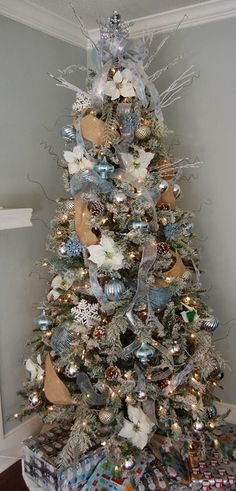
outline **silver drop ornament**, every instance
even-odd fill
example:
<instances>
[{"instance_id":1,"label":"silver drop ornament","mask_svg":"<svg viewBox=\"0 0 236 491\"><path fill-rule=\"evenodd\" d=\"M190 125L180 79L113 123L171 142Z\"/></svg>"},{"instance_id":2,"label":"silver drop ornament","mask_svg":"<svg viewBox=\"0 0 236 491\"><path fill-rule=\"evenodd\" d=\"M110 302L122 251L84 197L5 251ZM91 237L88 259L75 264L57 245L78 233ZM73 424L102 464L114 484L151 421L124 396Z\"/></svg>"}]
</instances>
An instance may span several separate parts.
<instances>
[{"instance_id":1,"label":"silver drop ornament","mask_svg":"<svg viewBox=\"0 0 236 491\"><path fill-rule=\"evenodd\" d=\"M40 399L38 393L36 391L31 394L30 394L28 399L31 406L32 407L37 407L40 403Z\"/></svg>"},{"instance_id":2,"label":"silver drop ornament","mask_svg":"<svg viewBox=\"0 0 236 491\"><path fill-rule=\"evenodd\" d=\"M36 319L35 317L34 324L37 325L39 327L40 331L44 332L48 331L48 330L52 324L52 323L51 319L46 316L46 313L44 309L42 313Z\"/></svg>"},{"instance_id":3,"label":"silver drop ornament","mask_svg":"<svg viewBox=\"0 0 236 491\"><path fill-rule=\"evenodd\" d=\"M181 195L181 189L180 187L176 182L173 186L173 193L175 198L178 199Z\"/></svg>"},{"instance_id":4,"label":"silver drop ornament","mask_svg":"<svg viewBox=\"0 0 236 491\"><path fill-rule=\"evenodd\" d=\"M151 346L146 343L147 342L142 342L141 346L135 351L135 355L141 363L145 364L148 363L149 359L150 359L154 356L155 352L155 349Z\"/></svg>"},{"instance_id":5,"label":"silver drop ornament","mask_svg":"<svg viewBox=\"0 0 236 491\"><path fill-rule=\"evenodd\" d=\"M78 372L79 369L77 364L73 362L69 364L68 364L65 369L65 374L66 374L68 378L75 378L77 376Z\"/></svg>"},{"instance_id":6,"label":"silver drop ornament","mask_svg":"<svg viewBox=\"0 0 236 491\"><path fill-rule=\"evenodd\" d=\"M161 193L163 193L168 190L169 186L169 185L168 181L167 181L163 179L158 185L158 188Z\"/></svg>"},{"instance_id":7,"label":"silver drop ornament","mask_svg":"<svg viewBox=\"0 0 236 491\"><path fill-rule=\"evenodd\" d=\"M66 245L63 241L63 243L61 243L57 250L59 256L62 257L66 257L67 255L67 250Z\"/></svg>"},{"instance_id":8,"label":"silver drop ornament","mask_svg":"<svg viewBox=\"0 0 236 491\"><path fill-rule=\"evenodd\" d=\"M198 420L197 418L193 425L194 430L197 432L201 432L203 431L205 426L203 421L198 418Z\"/></svg>"}]
</instances>

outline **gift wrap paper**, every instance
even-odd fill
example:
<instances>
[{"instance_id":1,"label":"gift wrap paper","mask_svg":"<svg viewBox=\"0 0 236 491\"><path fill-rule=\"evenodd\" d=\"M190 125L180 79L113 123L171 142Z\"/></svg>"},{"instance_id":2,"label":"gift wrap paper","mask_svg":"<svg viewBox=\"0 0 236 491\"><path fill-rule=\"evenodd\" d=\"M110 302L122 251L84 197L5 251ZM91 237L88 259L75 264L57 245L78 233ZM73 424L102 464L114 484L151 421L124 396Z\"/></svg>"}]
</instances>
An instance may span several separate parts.
<instances>
[{"instance_id":1,"label":"gift wrap paper","mask_svg":"<svg viewBox=\"0 0 236 491\"><path fill-rule=\"evenodd\" d=\"M222 489L236 490L236 427L228 424L214 430L214 436L219 442L218 448L213 448L212 443L207 444L206 460L200 460L196 451L191 460L191 466L182 460L179 454L174 448L167 453L160 453L157 459L152 455L137 462L133 469L128 471L124 470L121 477L114 477L114 466L105 459L105 450L101 448L92 451L83 456L79 461L62 469L56 468L56 458L68 439L70 428L54 428L24 442L24 472L26 477L31 479L32 483L47 491L70 491L74 490L81 491L166 491L186 491L190 489L194 491L200 490L207 491Z\"/></svg>"}]
</instances>

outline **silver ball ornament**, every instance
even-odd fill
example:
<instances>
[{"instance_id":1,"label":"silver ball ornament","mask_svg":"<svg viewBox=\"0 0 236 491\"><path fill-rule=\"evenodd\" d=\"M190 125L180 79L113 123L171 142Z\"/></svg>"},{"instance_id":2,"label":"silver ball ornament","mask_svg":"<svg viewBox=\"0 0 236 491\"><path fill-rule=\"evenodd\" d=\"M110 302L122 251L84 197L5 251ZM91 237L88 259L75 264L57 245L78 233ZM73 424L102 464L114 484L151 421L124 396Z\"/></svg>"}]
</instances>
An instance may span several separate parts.
<instances>
[{"instance_id":1,"label":"silver ball ornament","mask_svg":"<svg viewBox=\"0 0 236 491\"><path fill-rule=\"evenodd\" d=\"M128 458L125 460L123 465L124 469L129 470L130 470L135 466L135 462L131 456L130 458Z\"/></svg>"},{"instance_id":2,"label":"silver ball ornament","mask_svg":"<svg viewBox=\"0 0 236 491\"><path fill-rule=\"evenodd\" d=\"M142 141L148 139L151 135L151 127L147 125L140 125L136 128L135 133L135 137L137 140Z\"/></svg>"},{"instance_id":3,"label":"silver ball ornament","mask_svg":"<svg viewBox=\"0 0 236 491\"><path fill-rule=\"evenodd\" d=\"M147 342L142 342L141 346L135 351L135 355L141 363L145 364L153 357L155 353L155 349L151 346L146 343Z\"/></svg>"},{"instance_id":4,"label":"silver ball ornament","mask_svg":"<svg viewBox=\"0 0 236 491\"><path fill-rule=\"evenodd\" d=\"M68 364L65 369L65 374L66 374L68 378L74 378L78 375L78 371L79 369L77 364L73 362L69 364Z\"/></svg>"},{"instance_id":5,"label":"silver ball ornament","mask_svg":"<svg viewBox=\"0 0 236 491\"><path fill-rule=\"evenodd\" d=\"M98 416L101 423L105 425L109 425L110 424L114 421L115 417L115 413L113 409L109 407L105 407L101 409L100 410Z\"/></svg>"},{"instance_id":6,"label":"silver ball ornament","mask_svg":"<svg viewBox=\"0 0 236 491\"><path fill-rule=\"evenodd\" d=\"M42 313L42 314L35 318L34 323L36 325L39 327L40 331L44 332L48 331L48 330L52 324L52 323L51 319L46 316L46 313L44 309Z\"/></svg>"},{"instance_id":7,"label":"silver ball ornament","mask_svg":"<svg viewBox=\"0 0 236 491\"><path fill-rule=\"evenodd\" d=\"M104 288L104 292L108 300L113 301L119 301L124 295L126 290L125 286L123 282L117 279L113 279L106 283Z\"/></svg>"},{"instance_id":8,"label":"silver ball ornament","mask_svg":"<svg viewBox=\"0 0 236 491\"><path fill-rule=\"evenodd\" d=\"M163 179L158 185L158 188L161 193L163 193L168 190L169 186L169 185L168 181L167 181Z\"/></svg>"},{"instance_id":9,"label":"silver ball ornament","mask_svg":"<svg viewBox=\"0 0 236 491\"><path fill-rule=\"evenodd\" d=\"M61 257L65 257L67 256L67 252L66 243L62 242L64 243L61 243L57 250L59 256Z\"/></svg>"},{"instance_id":10,"label":"silver ball ornament","mask_svg":"<svg viewBox=\"0 0 236 491\"><path fill-rule=\"evenodd\" d=\"M72 141L70 142L75 142L76 140L76 131L74 127L70 125L65 125L61 130L61 136L67 140Z\"/></svg>"},{"instance_id":11,"label":"silver ball ornament","mask_svg":"<svg viewBox=\"0 0 236 491\"><path fill-rule=\"evenodd\" d=\"M181 189L180 187L176 182L173 186L173 193L175 198L178 199L181 195Z\"/></svg>"},{"instance_id":12,"label":"silver ball ornament","mask_svg":"<svg viewBox=\"0 0 236 491\"><path fill-rule=\"evenodd\" d=\"M125 193L121 191L116 191L113 196L113 201L114 203L119 205L120 204L126 201L127 197Z\"/></svg>"},{"instance_id":13,"label":"silver ball ornament","mask_svg":"<svg viewBox=\"0 0 236 491\"><path fill-rule=\"evenodd\" d=\"M209 331L215 331L219 325L219 320L212 316L212 317L209 318L205 320L204 321L202 325L202 329Z\"/></svg>"},{"instance_id":14,"label":"silver ball ornament","mask_svg":"<svg viewBox=\"0 0 236 491\"><path fill-rule=\"evenodd\" d=\"M197 432L202 432L204 429L205 425L203 421L198 418L198 420L197 418L193 425L194 430Z\"/></svg>"},{"instance_id":15,"label":"silver ball ornament","mask_svg":"<svg viewBox=\"0 0 236 491\"><path fill-rule=\"evenodd\" d=\"M29 395L29 396L28 400L31 406L33 407L37 407L40 403L40 399L38 393L36 391Z\"/></svg>"},{"instance_id":16,"label":"silver ball ornament","mask_svg":"<svg viewBox=\"0 0 236 491\"><path fill-rule=\"evenodd\" d=\"M141 391L137 391L136 396L136 400L140 402L146 401L147 399L147 393L143 390L139 390Z\"/></svg>"},{"instance_id":17,"label":"silver ball ornament","mask_svg":"<svg viewBox=\"0 0 236 491\"><path fill-rule=\"evenodd\" d=\"M58 200L57 201L59 204L62 212L73 212L74 210L74 200L73 198L65 199L61 198Z\"/></svg>"}]
</instances>

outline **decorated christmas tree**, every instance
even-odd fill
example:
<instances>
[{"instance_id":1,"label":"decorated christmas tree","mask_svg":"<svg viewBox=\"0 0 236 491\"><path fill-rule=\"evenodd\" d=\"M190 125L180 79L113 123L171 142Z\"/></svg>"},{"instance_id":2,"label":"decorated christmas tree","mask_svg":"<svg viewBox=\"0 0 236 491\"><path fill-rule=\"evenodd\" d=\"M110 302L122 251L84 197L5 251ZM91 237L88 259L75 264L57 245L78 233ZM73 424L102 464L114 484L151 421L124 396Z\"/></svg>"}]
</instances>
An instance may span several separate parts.
<instances>
[{"instance_id":1,"label":"decorated christmas tree","mask_svg":"<svg viewBox=\"0 0 236 491\"><path fill-rule=\"evenodd\" d=\"M25 402L19 413L20 417L38 412L44 421L56 428L69 427L68 437L57 458L58 465L65 466L78 460L87 452L101 448L114 473L130 472L141 459L148 463L150 456L176 450L185 461L194 449L203 457L206 439L213 439L212 431L221 421L214 404L214 390L223 376L223 361L212 345L212 334L219 324L205 301L200 276L198 254L193 243L193 214L179 208L177 202L182 193L178 182L185 168L197 166L200 162L191 162L186 158L177 160L167 151L169 134L163 119L162 110L176 100L184 87L190 83L195 73L191 66L160 95L153 83L169 65L148 76L145 71L169 37L167 35L151 56L148 50L149 39L128 41L128 26L115 11L105 24L100 25L100 42L92 48L97 70L89 69L88 92L84 92L70 83L60 73L56 84L76 91L76 99L72 111L72 122L61 130L66 146L63 162L64 170L63 178L68 197L58 200L58 210L52 222L48 246L50 255L43 263L51 273L50 287L40 315L35 319L36 331L31 343L32 353L25 363L29 375L22 392Z\"/></svg>"}]
</instances>

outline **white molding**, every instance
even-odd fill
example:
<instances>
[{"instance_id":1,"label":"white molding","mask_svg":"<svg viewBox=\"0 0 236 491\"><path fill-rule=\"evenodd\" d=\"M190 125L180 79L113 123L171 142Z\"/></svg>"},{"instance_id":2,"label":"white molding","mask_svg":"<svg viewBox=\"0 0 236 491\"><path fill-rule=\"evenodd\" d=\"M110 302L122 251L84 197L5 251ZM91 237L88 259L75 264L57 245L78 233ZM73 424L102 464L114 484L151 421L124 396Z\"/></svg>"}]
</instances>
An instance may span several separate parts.
<instances>
[{"instance_id":1,"label":"white molding","mask_svg":"<svg viewBox=\"0 0 236 491\"><path fill-rule=\"evenodd\" d=\"M79 25L60 16L39 5L34 4L27 0L0 0L0 14L7 17L24 24L30 27L62 40L71 44L85 48L87 47L87 41L80 31Z\"/></svg>"},{"instance_id":2,"label":"white molding","mask_svg":"<svg viewBox=\"0 0 236 491\"><path fill-rule=\"evenodd\" d=\"M156 34L161 33L168 32L176 28L180 21L184 19L179 28L180 29L199 25L215 21L218 21L236 16L236 0L209 0L209 1L168 11L161 13L131 20L134 24L130 29L130 37L135 38L140 37L145 33L143 32ZM99 35L99 29L94 29L89 31L89 33L93 40L97 40Z\"/></svg>"},{"instance_id":3,"label":"white molding","mask_svg":"<svg viewBox=\"0 0 236 491\"><path fill-rule=\"evenodd\" d=\"M236 16L236 0L210 0L204 2L140 18L133 19L134 24L130 29L130 36L135 38L141 36L144 31L150 33L160 33L167 32L175 28L186 14L187 17L179 28L185 28L228 18ZM22 23L26 25L69 43L86 49L90 46L80 30L79 25L39 5L31 3L30 0L0 0L0 14ZM88 32L94 40L98 39L99 29L93 29Z\"/></svg>"},{"instance_id":4,"label":"white molding","mask_svg":"<svg viewBox=\"0 0 236 491\"><path fill-rule=\"evenodd\" d=\"M0 208L0 230L13 229L19 228L28 227L32 226L31 220L32 214L32 209L30 208L14 209L8 209Z\"/></svg>"},{"instance_id":5,"label":"white molding","mask_svg":"<svg viewBox=\"0 0 236 491\"><path fill-rule=\"evenodd\" d=\"M231 412L230 413L226 420L226 421L235 425L236 425L236 405L229 404L222 402L216 404L217 409L219 414L223 414L226 413L229 408Z\"/></svg>"}]
</instances>

